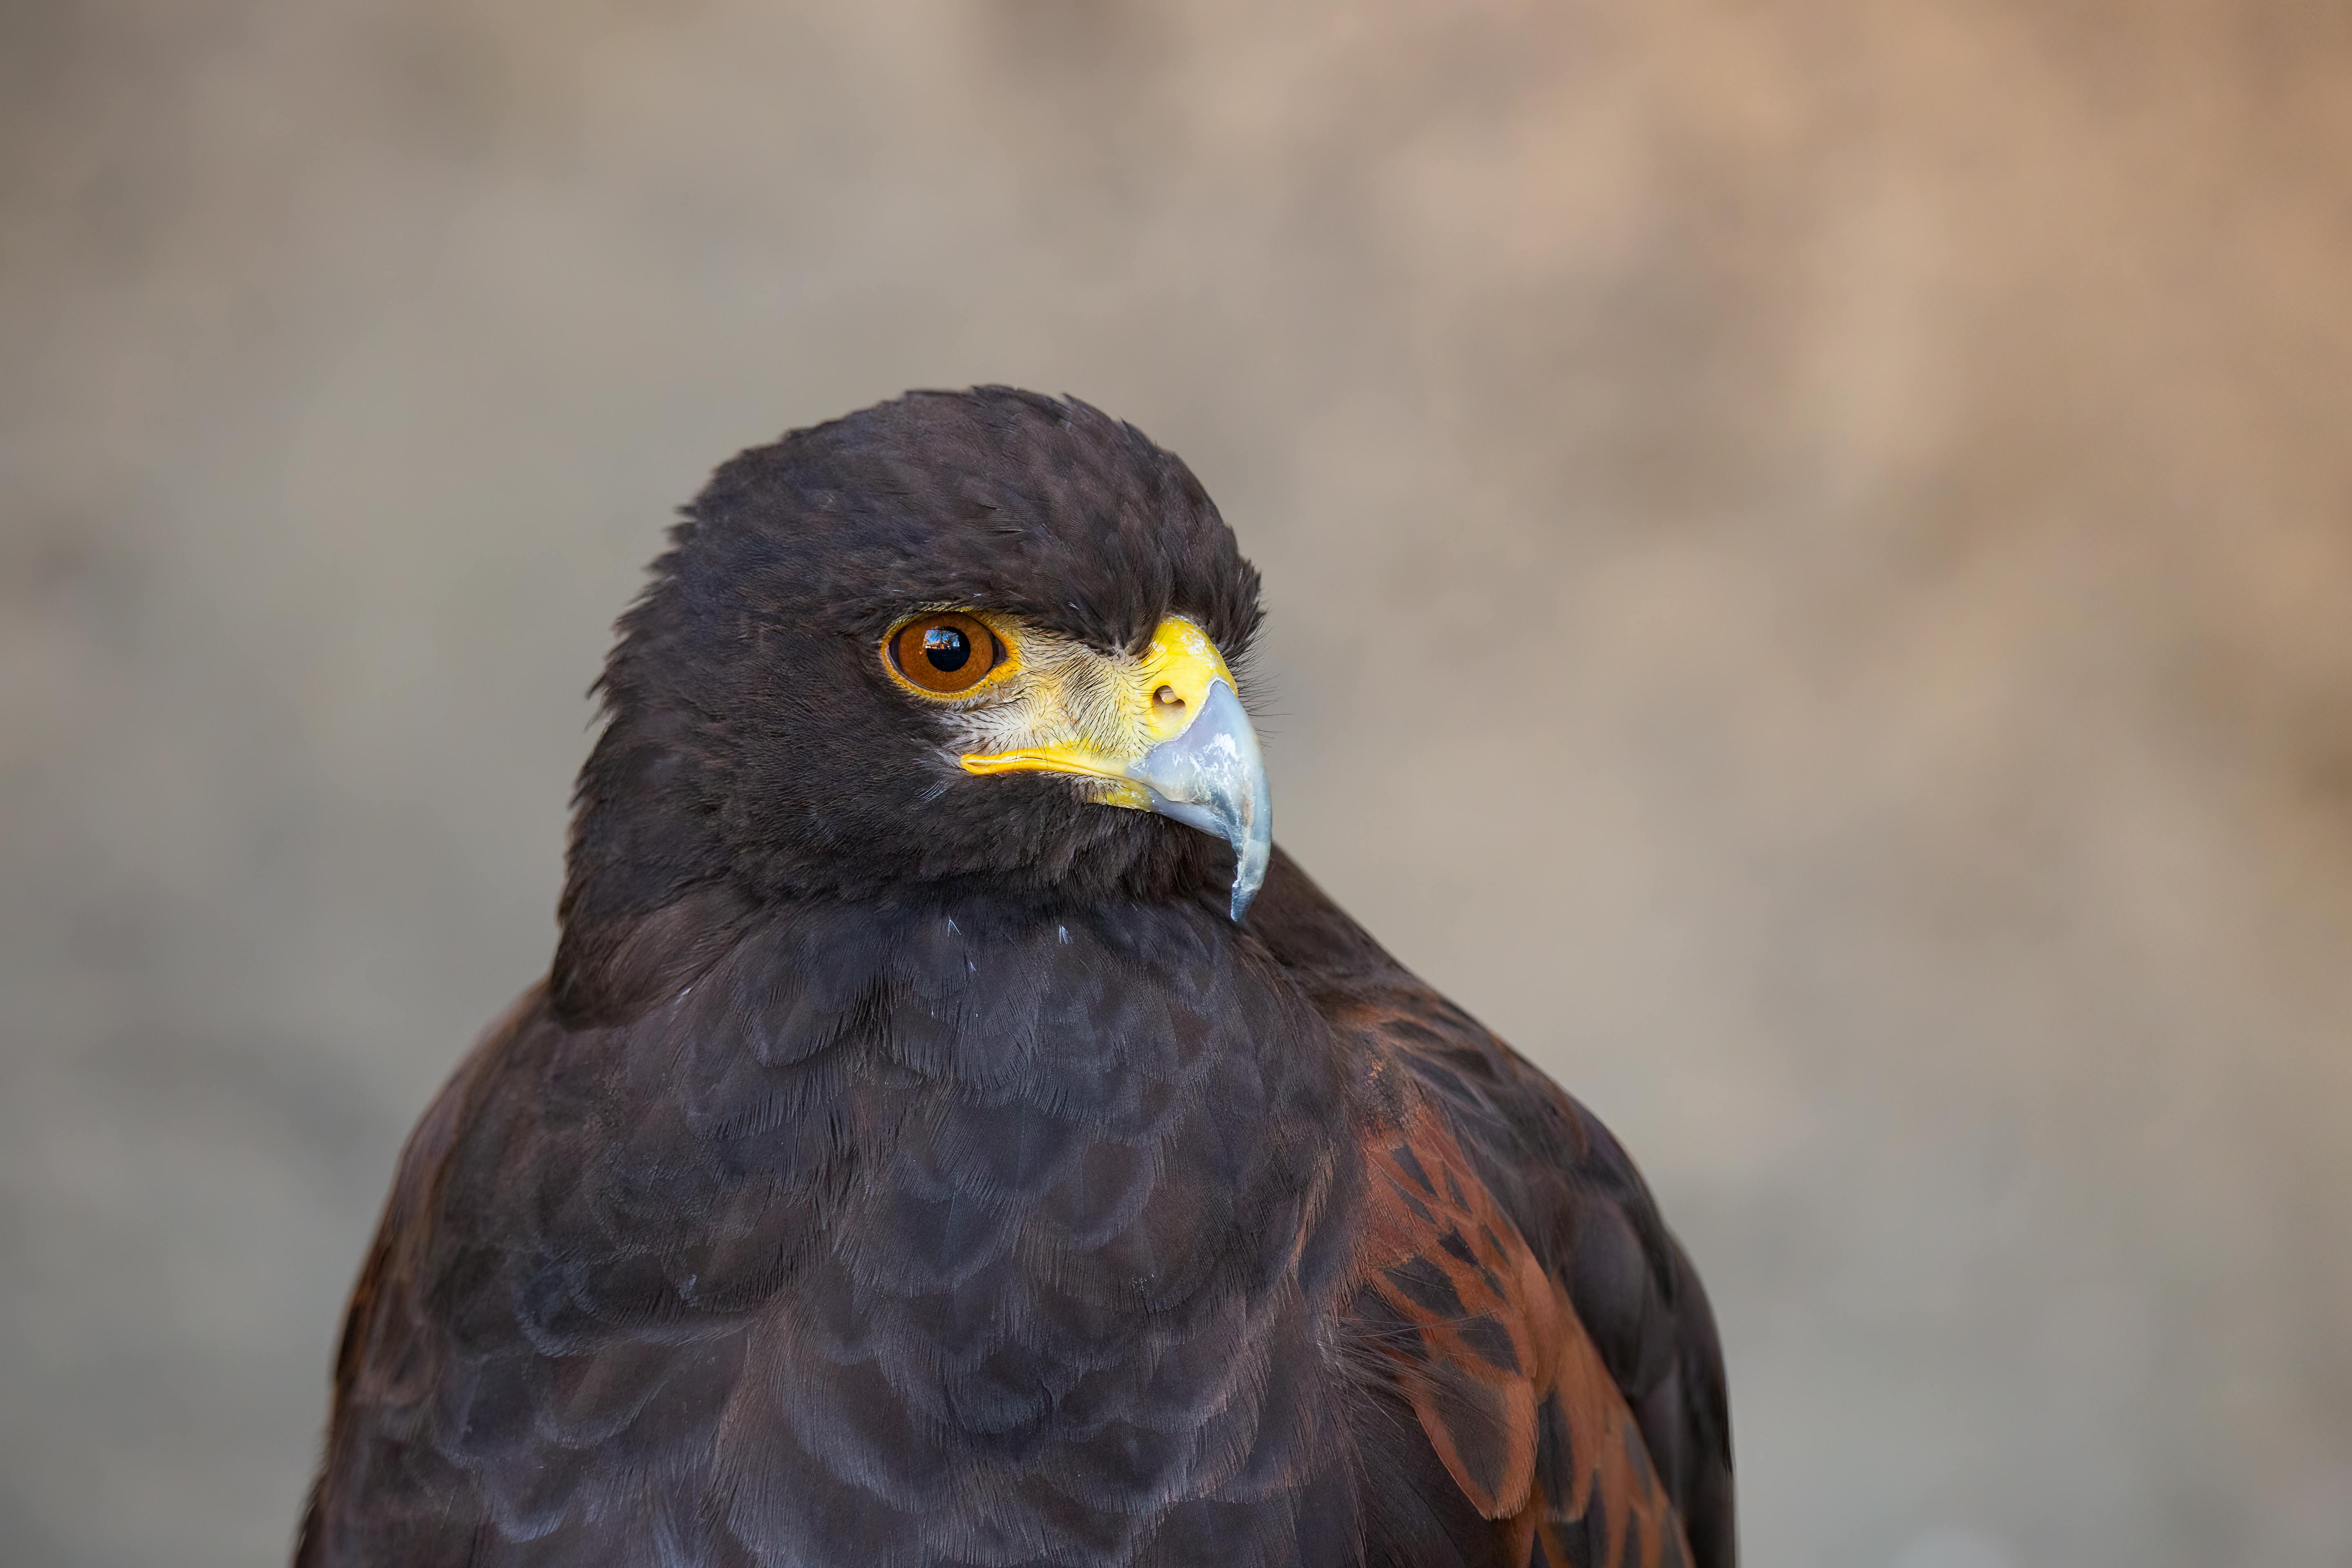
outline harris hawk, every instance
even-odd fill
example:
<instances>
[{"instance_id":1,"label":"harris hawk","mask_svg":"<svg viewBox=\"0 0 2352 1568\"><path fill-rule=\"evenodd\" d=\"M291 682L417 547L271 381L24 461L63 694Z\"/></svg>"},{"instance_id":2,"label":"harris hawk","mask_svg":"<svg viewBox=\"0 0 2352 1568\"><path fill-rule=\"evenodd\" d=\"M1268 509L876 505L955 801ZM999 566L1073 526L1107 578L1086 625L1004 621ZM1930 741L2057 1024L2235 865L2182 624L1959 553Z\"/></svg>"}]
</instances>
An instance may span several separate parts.
<instances>
[{"instance_id":1,"label":"harris hawk","mask_svg":"<svg viewBox=\"0 0 2352 1568\"><path fill-rule=\"evenodd\" d=\"M1272 843L1267 785L1235 671L1259 626L1258 576L1181 460L1085 404L992 388L907 396L739 455L683 512L603 672L604 727L580 777L552 966L467 1058L409 1139L341 1335L324 1458L295 1551L298 1568L1341 1565L1433 1568L1730 1568L1735 1553L1725 1379L1706 1297L1627 1155L1592 1115L1486 1029L1404 970Z\"/></svg>"}]
</instances>

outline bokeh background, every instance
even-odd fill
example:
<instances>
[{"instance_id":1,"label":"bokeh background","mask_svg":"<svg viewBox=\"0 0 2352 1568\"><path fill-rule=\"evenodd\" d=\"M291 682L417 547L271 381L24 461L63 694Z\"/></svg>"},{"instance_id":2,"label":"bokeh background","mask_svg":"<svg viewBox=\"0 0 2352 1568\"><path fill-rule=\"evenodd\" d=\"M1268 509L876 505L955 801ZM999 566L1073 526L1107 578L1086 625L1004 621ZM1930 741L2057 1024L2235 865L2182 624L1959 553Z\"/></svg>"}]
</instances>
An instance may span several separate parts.
<instances>
[{"instance_id":1,"label":"bokeh background","mask_svg":"<svg viewBox=\"0 0 2352 1568\"><path fill-rule=\"evenodd\" d=\"M735 448L915 386L1005 381L1086 396L1188 457L1266 574L1268 737L1282 838L1398 952L1533 1053L1620 1129L1706 1273L1727 1338L1751 1568L2343 1568L2352 1544L2352 10L2326 0L1565 0L1553 4L325 0L21 0L0 8L0 1552L11 1568L207 1568L281 1559L320 1427L331 1337L402 1134L476 1030L546 962L569 779L588 742L585 685L671 510Z\"/></svg>"}]
</instances>

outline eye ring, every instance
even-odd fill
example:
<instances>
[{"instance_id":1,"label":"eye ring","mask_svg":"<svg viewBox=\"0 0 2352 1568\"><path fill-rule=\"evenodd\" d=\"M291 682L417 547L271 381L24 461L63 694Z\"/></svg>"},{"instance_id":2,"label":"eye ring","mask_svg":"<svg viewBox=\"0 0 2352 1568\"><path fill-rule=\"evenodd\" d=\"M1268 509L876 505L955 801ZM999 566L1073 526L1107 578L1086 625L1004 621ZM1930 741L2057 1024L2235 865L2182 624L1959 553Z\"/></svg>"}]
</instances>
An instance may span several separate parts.
<instances>
[{"instance_id":1,"label":"eye ring","mask_svg":"<svg viewBox=\"0 0 2352 1568\"><path fill-rule=\"evenodd\" d=\"M1007 660L1009 650L990 626L974 616L961 612L939 612L917 617L894 629L884 643L885 658L894 672L908 684L929 695L954 696L970 690Z\"/></svg>"}]
</instances>

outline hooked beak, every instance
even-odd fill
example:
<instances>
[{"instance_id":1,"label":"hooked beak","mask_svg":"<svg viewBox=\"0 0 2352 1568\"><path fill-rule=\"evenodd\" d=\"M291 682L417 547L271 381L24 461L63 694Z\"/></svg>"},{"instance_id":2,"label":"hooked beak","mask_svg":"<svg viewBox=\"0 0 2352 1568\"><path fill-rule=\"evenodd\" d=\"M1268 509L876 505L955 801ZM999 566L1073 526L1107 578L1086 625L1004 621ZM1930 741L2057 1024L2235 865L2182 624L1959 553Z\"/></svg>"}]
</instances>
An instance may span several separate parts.
<instances>
[{"instance_id":1,"label":"hooked beak","mask_svg":"<svg viewBox=\"0 0 2352 1568\"><path fill-rule=\"evenodd\" d=\"M961 766L976 774L1024 771L1062 772L1105 781L1101 804L1151 811L1227 840L1237 857L1229 913L1238 923L1265 877L1271 852L1270 795L1257 738L1223 657L1203 631L1187 618L1171 616L1160 623L1142 658L1118 669L1108 701L1085 704L1091 719L1070 742L961 757Z\"/></svg>"}]
</instances>

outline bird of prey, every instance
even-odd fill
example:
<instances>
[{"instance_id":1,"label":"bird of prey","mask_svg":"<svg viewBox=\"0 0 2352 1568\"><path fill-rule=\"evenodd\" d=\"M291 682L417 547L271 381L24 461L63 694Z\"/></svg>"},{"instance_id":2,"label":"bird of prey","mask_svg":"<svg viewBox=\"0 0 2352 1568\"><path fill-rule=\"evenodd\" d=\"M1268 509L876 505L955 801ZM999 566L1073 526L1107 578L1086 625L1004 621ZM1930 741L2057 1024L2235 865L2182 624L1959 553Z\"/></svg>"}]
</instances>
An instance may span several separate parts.
<instances>
[{"instance_id":1,"label":"bird of prey","mask_svg":"<svg viewBox=\"0 0 2352 1568\"><path fill-rule=\"evenodd\" d=\"M1725 1379L1706 1300L1629 1158L1593 1116L1478 1023L1406 971L1272 844L1268 788L1237 670L1259 626L1258 576L1188 468L1134 429L1077 402L992 388L908 395L735 457L684 510L602 674L604 725L580 777L552 967L463 1062L408 1142L341 1338L324 1462L296 1547L299 1568L1088 1568L1180 1564L1215 1568L1731 1568L1735 1552Z\"/></svg>"}]
</instances>

